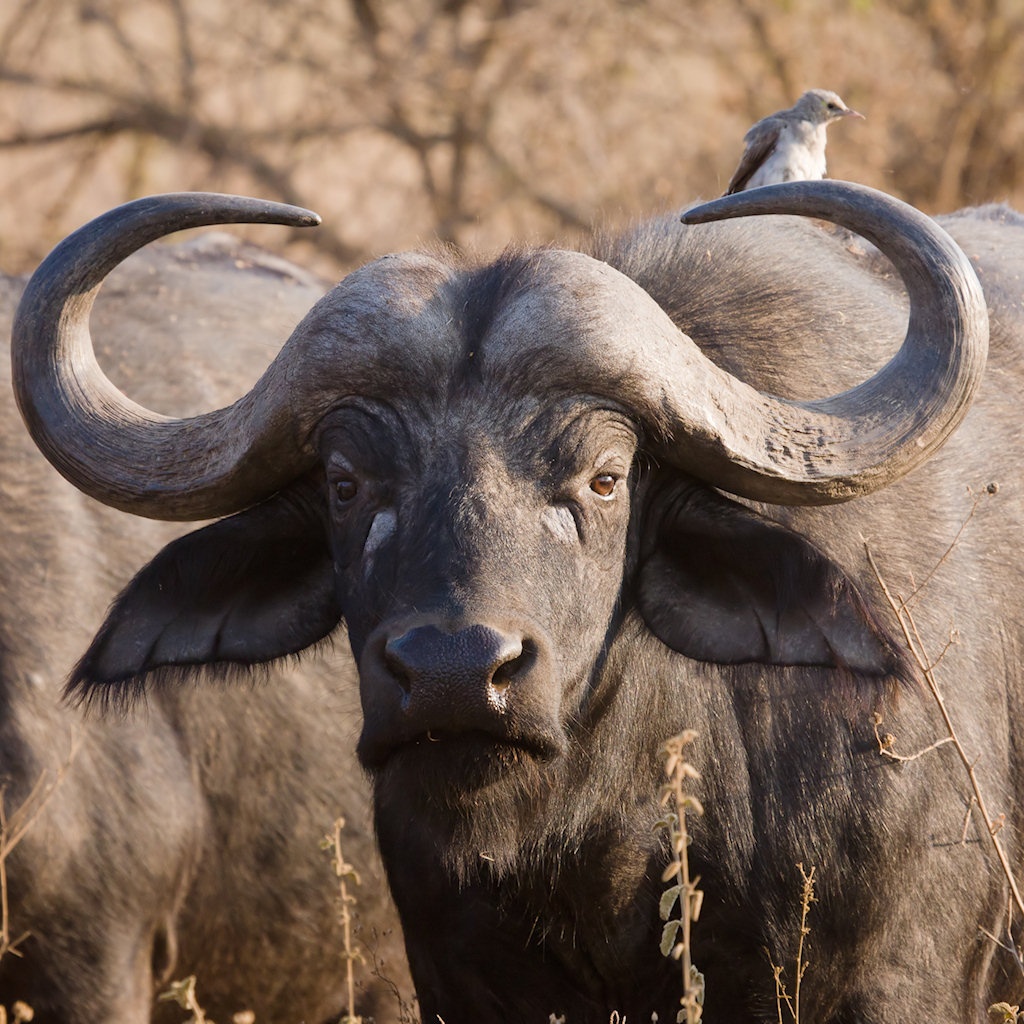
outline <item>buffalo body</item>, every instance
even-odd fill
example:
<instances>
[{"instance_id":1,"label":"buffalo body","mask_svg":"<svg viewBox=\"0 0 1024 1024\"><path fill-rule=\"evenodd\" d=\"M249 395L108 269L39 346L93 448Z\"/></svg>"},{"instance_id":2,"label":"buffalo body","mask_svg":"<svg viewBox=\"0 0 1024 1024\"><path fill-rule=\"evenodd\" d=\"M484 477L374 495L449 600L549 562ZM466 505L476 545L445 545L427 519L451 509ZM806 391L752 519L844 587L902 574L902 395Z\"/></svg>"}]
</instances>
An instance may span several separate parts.
<instances>
[{"instance_id":1,"label":"buffalo body","mask_svg":"<svg viewBox=\"0 0 1024 1024\"><path fill-rule=\"evenodd\" d=\"M170 979L196 974L198 1000L215 1020L249 1008L259 1021L327 1021L345 1007L343 939L337 911L338 882L320 842L339 815L348 819L342 846L365 880L359 898L360 940L375 948L395 982L403 983L404 956L372 841L368 789L350 751L358 723L358 693L347 660L326 653L302 666L274 669L258 684L203 692L186 686L155 693L130 716L85 716L61 698L65 680L112 598L136 569L179 530L99 507L57 477L27 437L11 395L7 351L0 362L7 395L0 405L0 701L0 781L10 840L28 824L6 861L11 940L25 936L0 962L0 1005L22 1000L44 1021L132 1024L181 1018L181 1008L154 1000ZM188 413L235 398L256 379L280 339L323 292L321 283L288 264L221 235L148 251L119 269L96 308L95 323L105 338L98 355L118 382L142 400L169 413ZM0 278L0 314L4 339L25 282ZM399 1011L391 993L376 1011L382 1020ZM381 991L368 991L362 1004L369 1013Z\"/></svg>"},{"instance_id":2,"label":"buffalo body","mask_svg":"<svg viewBox=\"0 0 1024 1024\"><path fill-rule=\"evenodd\" d=\"M789 483L746 488L747 468L726 476L731 498L690 467L711 451L710 427L677 446L671 437L694 388L702 422L728 434L745 389L726 381L727 396L704 394L718 372L695 362L691 380L658 376L692 340L715 363L764 393L819 400L872 377L892 357L909 322L903 282L875 249L817 222L781 217L683 228L675 218L652 221L584 256L555 250L512 252L483 267L423 253L382 259L350 276L310 312L251 399L284 423L274 471L294 477L257 504L247 469L222 472L238 499L196 497L184 470L167 507L183 517L205 515L231 501L252 506L167 546L124 592L74 674L77 691L95 700L173 679L201 663L231 667L274 660L314 644L344 620L360 679L363 719L358 755L373 777L376 827L426 1021L606 1021L613 1010L633 1020L674 1020L682 990L678 964L659 955L661 875L669 858L661 818L662 741L688 727L698 734L686 753L701 775L689 783L705 813L690 820L689 866L705 896L692 955L706 979L705 1021L778 1020L775 964L792 992L801 924L801 870L815 869L816 894L803 943L802 1019L832 1023L977 1020L989 1002L1022 994L1013 959L984 933L1007 937L1009 894L962 765L948 742L908 761L943 737L945 728L867 557L905 599L990 805L1008 816L1000 838L1019 871L1024 689L1021 679L1024 222L1009 210L966 211L945 221L980 276L987 307L964 314L981 346L990 337L989 369L966 419L931 459L853 495L851 476L818 486L841 447L836 404L799 406L826 422L806 459L813 496L785 505L757 499ZM94 488L62 452L63 469L104 500L158 514L140 466L119 467ZM935 336L920 370L922 409L957 317L946 313L921 320ZM49 313L27 312L25 339L51 334ZM812 431L763 447L784 463ZM950 292L972 294L972 273L957 269ZM872 413L868 429L889 445L888 421ZM219 460L226 446L220 435L198 447ZM164 443L144 424L136 444ZM806 193L831 197L829 182Z\"/></svg>"}]
</instances>

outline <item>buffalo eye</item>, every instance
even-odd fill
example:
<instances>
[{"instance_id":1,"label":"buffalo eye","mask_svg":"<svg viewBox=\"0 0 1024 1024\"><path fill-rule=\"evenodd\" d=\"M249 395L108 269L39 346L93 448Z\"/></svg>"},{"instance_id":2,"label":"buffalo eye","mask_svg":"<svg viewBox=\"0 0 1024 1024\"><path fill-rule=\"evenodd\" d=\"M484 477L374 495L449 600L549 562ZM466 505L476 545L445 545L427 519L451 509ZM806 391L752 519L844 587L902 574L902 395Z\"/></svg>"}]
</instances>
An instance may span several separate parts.
<instances>
[{"instance_id":1,"label":"buffalo eye","mask_svg":"<svg viewBox=\"0 0 1024 1024\"><path fill-rule=\"evenodd\" d=\"M353 476L346 475L335 478L333 482L334 493L337 500L341 504L345 504L351 502L357 495L359 488L357 480Z\"/></svg>"},{"instance_id":2,"label":"buffalo eye","mask_svg":"<svg viewBox=\"0 0 1024 1024\"><path fill-rule=\"evenodd\" d=\"M600 497L605 498L610 498L613 494L616 483L616 477L611 474L605 473L596 475L591 481L589 485L591 490Z\"/></svg>"}]
</instances>

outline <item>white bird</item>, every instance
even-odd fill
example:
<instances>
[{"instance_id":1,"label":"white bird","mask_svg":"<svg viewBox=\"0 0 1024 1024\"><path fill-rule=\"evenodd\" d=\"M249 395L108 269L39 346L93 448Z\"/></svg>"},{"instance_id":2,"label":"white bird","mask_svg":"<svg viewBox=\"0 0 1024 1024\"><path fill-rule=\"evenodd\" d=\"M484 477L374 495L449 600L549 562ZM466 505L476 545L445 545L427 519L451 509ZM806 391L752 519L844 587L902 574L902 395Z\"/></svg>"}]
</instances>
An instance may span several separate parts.
<instances>
[{"instance_id":1,"label":"white bird","mask_svg":"<svg viewBox=\"0 0 1024 1024\"><path fill-rule=\"evenodd\" d=\"M772 114L756 122L744 136L745 150L725 193L727 195L760 186L795 180L818 180L825 176L826 129L831 122L846 117L864 118L862 114L849 108L837 94L827 90L813 89L804 93L792 107Z\"/></svg>"}]
</instances>

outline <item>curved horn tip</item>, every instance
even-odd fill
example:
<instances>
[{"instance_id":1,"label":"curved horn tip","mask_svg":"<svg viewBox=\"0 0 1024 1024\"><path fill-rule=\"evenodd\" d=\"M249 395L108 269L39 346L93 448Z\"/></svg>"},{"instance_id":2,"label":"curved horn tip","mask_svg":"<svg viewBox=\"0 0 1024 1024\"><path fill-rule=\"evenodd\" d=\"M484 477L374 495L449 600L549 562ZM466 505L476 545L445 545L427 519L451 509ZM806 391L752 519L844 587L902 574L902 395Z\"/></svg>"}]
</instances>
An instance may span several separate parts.
<instances>
[{"instance_id":1,"label":"curved horn tip","mask_svg":"<svg viewBox=\"0 0 1024 1024\"><path fill-rule=\"evenodd\" d=\"M692 207L681 214L680 221L688 225L702 224L719 220L773 212L760 209L765 201L805 199L811 197L827 198L831 196L844 198L855 196L862 198L871 196L897 202L893 197L860 184L833 179L818 180L803 180L762 186L723 196Z\"/></svg>"},{"instance_id":2,"label":"curved horn tip","mask_svg":"<svg viewBox=\"0 0 1024 1024\"><path fill-rule=\"evenodd\" d=\"M683 211L679 218L681 223L688 225L696 225L715 221L725 216L739 204L734 201L745 195L743 191L698 204Z\"/></svg>"},{"instance_id":3,"label":"curved horn tip","mask_svg":"<svg viewBox=\"0 0 1024 1024\"><path fill-rule=\"evenodd\" d=\"M215 209L225 202L230 206L247 211L254 216L253 224L262 221L296 227L313 227L322 224L322 217L314 211L293 204L264 199L259 199L227 194L196 192L198 193L168 194L166 198L173 201L181 196L188 202L194 200L202 204L208 201ZM166 197L156 195L149 198L158 202Z\"/></svg>"},{"instance_id":4,"label":"curved horn tip","mask_svg":"<svg viewBox=\"0 0 1024 1024\"><path fill-rule=\"evenodd\" d=\"M315 227L322 224L322 217L314 211L299 207L288 206L289 225L297 227Z\"/></svg>"},{"instance_id":5,"label":"curved horn tip","mask_svg":"<svg viewBox=\"0 0 1024 1024\"><path fill-rule=\"evenodd\" d=\"M320 215L308 209L288 203L227 193L196 191L185 191L153 194L130 200L96 218L84 228L110 222L121 223L123 218L147 217L155 215L158 219L175 213L188 220L190 228L218 224L245 223L257 224L266 223L297 227L317 226L323 222Z\"/></svg>"},{"instance_id":6,"label":"curved horn tip","mask_svg":"<svg viewBox=\"0 0 1024 1024\"><path fill-rule=\"evenodd\" d=\"M284 203L279 205L283 216L288 216L288 224L292 227L317 227L324 223L324 218L313 210L308 210L300 206L292 206Z\"/></svg>"}]
</instances>

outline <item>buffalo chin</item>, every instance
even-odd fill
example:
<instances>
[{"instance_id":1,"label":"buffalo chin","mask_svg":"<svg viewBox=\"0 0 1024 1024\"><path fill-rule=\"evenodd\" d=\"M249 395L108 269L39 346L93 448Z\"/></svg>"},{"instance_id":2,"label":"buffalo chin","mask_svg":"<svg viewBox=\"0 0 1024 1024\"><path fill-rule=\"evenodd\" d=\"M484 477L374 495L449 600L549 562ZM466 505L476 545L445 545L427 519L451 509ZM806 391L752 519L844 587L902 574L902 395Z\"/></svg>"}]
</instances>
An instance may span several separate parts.
<instances>
[{"instance_id":1,"label":"buffalo chin","mask_svg":"<svg viewBox=\"0 0 1024 1024\"><path fill-rule=\"evenodd\" d=\"M394 748L378 767L369 767L373 778L377 819L404 820L430 846L443 853L446 869L464 884L483 873L500 875L523 857L524 837L538 828L543 813L538 814L561 775L566 746L544 737L516 743L500 741L481 731L442 737L421 737Z\"/></svg>"}]
</instances>

